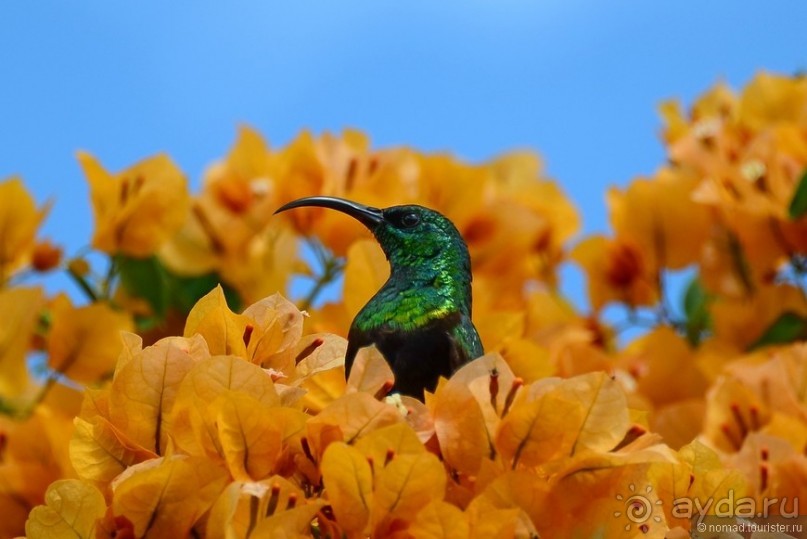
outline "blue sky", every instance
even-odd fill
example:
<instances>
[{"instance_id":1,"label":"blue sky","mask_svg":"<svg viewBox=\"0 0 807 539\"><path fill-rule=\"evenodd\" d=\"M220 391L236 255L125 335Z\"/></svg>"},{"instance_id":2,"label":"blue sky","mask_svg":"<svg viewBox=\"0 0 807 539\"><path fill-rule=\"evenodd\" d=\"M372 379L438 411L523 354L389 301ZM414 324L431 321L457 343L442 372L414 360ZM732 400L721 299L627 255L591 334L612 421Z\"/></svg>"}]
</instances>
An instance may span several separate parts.
<instances>
[{"instance_id":1,"label":"blue sky","mask_svg":"<svg viewBox=\"0 0 807 539\"><path fill-rule=\"evenodd\" d=\"M674 96L687 103L719 79L739 88L760 68L786 73L807 69L804 44L807 4L802 0L755 2L721 0L639 1L546 0L359 2L176 1L172 2L88 0L73 2L3 2L0 6L0 122L0 178L20 173L41 202L51 196L56 202L44 232L73 251L87 243L92 226L87 189L74 156L77 149L92 151L111 169L119 169L160 150L170 153L197 186L204 167L228 150L239 123L255 125L274 145L282 145L305 127L317 132L355 126L369 133L376 146L407 144L427 151L448 150L474 162L514 148L530 148L541 154L548 170L580 208L586 232L606 230L605 189L653 171L664 159L656 107L661 100ZM571 275L571 297L580 297L581 282Z\"/></svg>"}]
</instances>

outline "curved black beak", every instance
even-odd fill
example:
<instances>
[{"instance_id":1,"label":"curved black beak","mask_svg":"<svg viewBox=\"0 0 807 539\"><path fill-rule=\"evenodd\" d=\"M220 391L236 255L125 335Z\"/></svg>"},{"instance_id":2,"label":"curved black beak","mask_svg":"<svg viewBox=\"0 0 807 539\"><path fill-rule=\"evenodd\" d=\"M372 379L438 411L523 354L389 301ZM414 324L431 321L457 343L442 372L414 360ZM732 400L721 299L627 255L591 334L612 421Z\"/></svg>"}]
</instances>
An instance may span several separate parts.
<instances>
[{"instance_id":1,"label":"curved black beak","mask_svg":"<svg viewBox=\"0 0 807 539\"><path fill-rule=\"evenodd\" d=\"M333 209L346 214L354 218L363 224L372 231L379 224L383 221L383 215L382 210L345 199L335 197L321 196L314 196L298 199L290 202L277 209L274 214L301 207L321 207Z\"/></svg>"}]
</instances>

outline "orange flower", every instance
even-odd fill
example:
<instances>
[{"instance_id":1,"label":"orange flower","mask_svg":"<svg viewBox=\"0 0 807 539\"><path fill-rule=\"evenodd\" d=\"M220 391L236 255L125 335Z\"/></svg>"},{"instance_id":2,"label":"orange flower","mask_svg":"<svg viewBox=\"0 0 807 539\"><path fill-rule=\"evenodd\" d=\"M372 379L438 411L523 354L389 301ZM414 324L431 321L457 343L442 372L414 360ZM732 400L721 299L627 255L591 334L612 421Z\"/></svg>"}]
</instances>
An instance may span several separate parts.
<instances>
[{"instance_id":1,"label":"orange flower","mask_svg":"<svg viewBox=\"0 0 807 539\"><path fill-rule=\"evenodd\" d=\"M467 241L476 274L495 276L494 283L501 288L500 294L509 298L521 295L524 283L533 280L540 280L553 287L557 285L555 270L564 257L565 243L578 231L579 219L576 210L555 183L542 178L540 162L534 154L524 152L506 155L478 168L487 173L482 178L482 197L475 206L465 206L464 213L467 217L456 224ZM454 192L463 192L466 188L464 184L455 186ZM477 188L475 183L469 182L472 194Z\"/></svg>"},{"instance_id":2,"label":"orange flower","mask_svg":"<svg viewBox=\"0 0 807 539\"><path fill-rule=\"evenodd\" d=\"M279 173L278 154L271 153L264 139L253 129L242 127L235 145L225 159L215 164L207 171L202 192L192 201L191 210L180 230L160 249L159 258L173 271L182 275L197 275L213 271L218 272L222 280L233 286L246 301L253 301L284 288L291 273L306 271L294 253L297 241L283 218L272 216L279 197L277 177Z\"/></svg>"},{"instance_id":3,"label":"orange flower","mask_svg":"<svg viewBox=\"0 0 807 539\"><path fill-rule=\"evenodd\" d=\"M80 152L78 158L89 183L95 218L95 230L92 241L93 247L112 255L120 253L136 257L146 257L152 254L179 229L185 219L188 208L188 197L185 176L166 155L159 155L145 160L117 174L109 174L96 159L88 153Z\"/></svg>"},{"instance_id":4,"label":"orange flower","mask_svg":"<svg viewBox=\"0 0 807 539\"><path fill-rule=\"evenodd\" d=\"M66 296L60 295L52 302L53 320L48 339L49 364L52 369L78 382L91 383L110 373L114 368L117 354L121 347L119 331L132 331L132 322L128 314L116 311L102 302L80 307L74 307Z\"/></svg>"},{"instance_id":5,"label":"orange flower","mask_svg":"<svg viewBox=\"0 0 807 539\"><path fill-rule=\"evenodd\" d=\"M314 195L323 195L350 198L372 206L383 207L411 200L414 192L411 188L408 194L396 170L387 170L388 154L394 163L395 151L376 153L369 151L369 140L365 135L353 130L347 130L339 137L327 133L316 138L306 131L277 154L277 169L278 203L284 203L297 198ZM280 218L291 220L294 227L301 235L315 235L337 255L343 256L352 242L369 234L363 226L346 216L319 208L308 208Z\"/></svg>"},{"instance_id":6,"label":"orange flower","mask_svg":"<svg viewBox=\"0 0 807 539\"><path fill-rule=\"evenodd\" d=\"M701 252L700 267L700 275L704 284L709 290L729 298L751 297L758 287L766 286L772 283L784 259L785 252L768 219L751 216L747 214L736 214L731 220L734 230L726 226L716 226L711 238L705 243Z\"/></svg>"},{"instance_id":7,"label":"orange flower","mask_svg":"<svg viewBox=\"0 0 807 539\"><path fill-rule=\"evenodd\" d=\"M618 239L610 239L603 236L592 236L577 244L571 254L571 258L583 268L588 278L588 294L593 309L598 310L608 303L615 301L624 303L631 307L654 305L657 300L658 294L656 272L649 263L644 252L631 242Z\"/></svg>"},{"instance_id":8,"label":"orange flower","mask_svg":"<svg viewBox=\"0 0 807 539\"><path fill-rule=\"evenodd\" d=\"M277 204L276 187L273 177L276 173L273 166L273 156L261 135L248 127L241 127L235 144L225 159L212 165L206 172L202 191L193 204L193 217L201 225L203 233L208 235L209 245L215 256L243 254L254 237L262 232L272 219L272 213Z\"/></svg>"},{"instance_id":9,"label":"orange flower","mask_svg":"<svg viewBox=\"0 0 807 539\"><path fill-rule=\"evenodd\" d=\"M39 272L46 272L55 268L60 264L62 256L62 249L58 246L46 240L36 243L33 250L31 264L34 269Z\"/></svg>"},{"instance_id":10,"label":"orange flower","mask_svg":"<svg viewBox=\"0 0 807 539\"><path fill-rule=\"evenodd\" d=\"M738 97L721 84L696 102L688 119L673 106L666 104L663 111L668 123L669 156L677 172L697 179L698 185L691 191L692 201L709 209L716 225L703 253L704 282L714 291L735 296L750 294L757 285L769 282L776 276L784 262L804 250L805 222L790 219L790 206L807 165L807 137L804 130L807 119L807 82L801 77L792 78L760 73L748 85Z\"/></svg>"},{"instance_id":11,"label":"orange flower","mask_svg":"<svg viewBox=\"0 0 807 539\"><path fill-rule=\"evenodd\" d=\"M682 337L669 328L660 327L643 336L630 344L622 353L625 369L636 377L637 391L652 403L659 407L703 395L708 387L706 377L700 369L692 350Z\"/></svg>"},{"instance_id":12,"label":"orange flower","mask_svg":"<svg viewBox=\"0 0 807 539\"><path fill-rule=\"evenodd\" d=\"M72 429L72 418L48 406L40 406L31 417L15 421L6 416L0 416L0 436L3 461L0 465L0 501L3 507L3 517L0 521L0 537L16 537L23 533L27 515L31 508L43 501L50 504L53 500L45 494L52 482L72 475L68 454L68 442ZM66 505L70 505L76 493L67 493Z\"/></svg>"},{"instance_id":13,"label":"orange flower","mask_svg":"<svg viewBox=\"0 0 807 539\"><path fill-rule=\"evenodd\" d=\"M44 303L43 291L38 288L19 288L0 290L0 399L9 401L32 390L32 386L26 363L41 309Z\"/></svg>"},{"instance_id":14,"label":"orange flower","mask_svg":"<svg viewBox=\"0 0 807 539\"><path fill-rule=\"evenodd\" d=\"M740 99L738 114L738 123L752 130L760 130L766 127L780 123L795 123L802 126L807 125L807 77L789 77L761 72L745 87Z\"/></svg>"},{"instance_id":15,"label":"orange flower","mask_svg":"<svg viewBox=\"0 0 807 539\"><path fill-rule=\"evenodd\" d=\"M37 230L48 211L48 206L38 209L33 198L29 193L20 179L15 177L0 182L0 286L4 285L7 279L22 266L28 262L33 249Z\"/></svg>"},{"instance_id":16,"label":"orange flower","mask_svg":"<svg viewBox=\"0 0 807 539\"><path fill-rule=\"evenodd\" d=\"M698 260L701 245L710 236L711 220L707 209L692 202L692 192L697 184L696 178L673 169L663 168L652 179L636 179L623 191L611 189L607 196L611 222L617 238L629 240L641 251L652 269L680 269Z\"/></svg>"},{"instance_id":17,"label":"orange flower","mask_svg":"<svg viewBox=\"0 0 807 539\"><path fill-rule=\"evenodd\" d=\"M714 333L716 339L738 351L744 350L758 340L769 326L775 322L783 313L791 313L801 316L807 316L807 303L804 296L804 291L792 286L765 285L758 288L753 296L736 298L722 297L716 299L711 309L714 320Z\"/></svg>"},{"instance_id":18,"label":"orange flower","mask_svg":"<svg viewBox=\"0 0 807 539\"><path fill-rule=\"evenodd\" d=\"M273 157L265 140L258 132L247 126L240 126L235 144L225 159L212 165L205 173L205 188L213 191L220 204L235 214L251 213L256 217L262 201L274 199L273 192L275 188L272 180L273 172Z\"/></svg>"}]
</instances>

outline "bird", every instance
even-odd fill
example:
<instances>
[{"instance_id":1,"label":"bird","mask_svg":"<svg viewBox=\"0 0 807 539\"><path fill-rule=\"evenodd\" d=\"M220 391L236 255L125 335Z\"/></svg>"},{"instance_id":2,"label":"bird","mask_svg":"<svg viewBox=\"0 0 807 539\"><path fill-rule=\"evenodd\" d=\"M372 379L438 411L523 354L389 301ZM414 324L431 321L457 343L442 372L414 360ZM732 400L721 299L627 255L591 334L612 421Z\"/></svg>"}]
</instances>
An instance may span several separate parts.
<instances>
[{"instance_id":1,"label":"bird","mask_svg":"<svg viewBox=\"0 0 807 539\"><path fill-rule=\"evenodd\" d=\"M471 319L472 299L471 285L472 275L469 251L460 233L452 222L437 211L418 205L401 205L380 209L342 198L326 196L311 196L289 202L277 209L275 214L302 207L324 207L344 213L359 221L375 236L391 267L388 280L356 315L349 329L345 360L346 378L349 376L357 351L372 344L381 352L394 374L394 384L390 391L423 400L425 390L433 392L441 375L447 378L461 366L483 355L484 351L479 335Z\"/></svg>"}]
</instances>

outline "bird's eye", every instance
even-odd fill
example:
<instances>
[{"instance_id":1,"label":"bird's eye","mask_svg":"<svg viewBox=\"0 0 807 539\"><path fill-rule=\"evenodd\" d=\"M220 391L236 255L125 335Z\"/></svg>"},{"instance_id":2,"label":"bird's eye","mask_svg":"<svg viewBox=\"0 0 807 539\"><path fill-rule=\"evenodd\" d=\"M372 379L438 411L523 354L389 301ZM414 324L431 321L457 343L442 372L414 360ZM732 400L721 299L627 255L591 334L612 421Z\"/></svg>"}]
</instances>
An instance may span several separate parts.
<instances>
[{"instance_id":1,"label":"bird's eye","mask_svg":"<svg viewBox=\"0 0 807 539\"><path fill-rule=\"evenodd\" d=\"M401 216L401 224L406 228L411 228L417 225L420 221L420 217L415 213L409 213Z\"/></svg>"}]
</instances>

